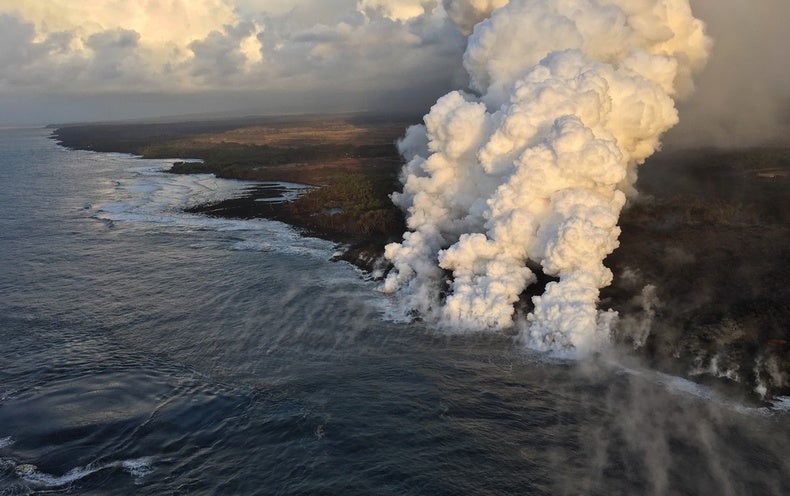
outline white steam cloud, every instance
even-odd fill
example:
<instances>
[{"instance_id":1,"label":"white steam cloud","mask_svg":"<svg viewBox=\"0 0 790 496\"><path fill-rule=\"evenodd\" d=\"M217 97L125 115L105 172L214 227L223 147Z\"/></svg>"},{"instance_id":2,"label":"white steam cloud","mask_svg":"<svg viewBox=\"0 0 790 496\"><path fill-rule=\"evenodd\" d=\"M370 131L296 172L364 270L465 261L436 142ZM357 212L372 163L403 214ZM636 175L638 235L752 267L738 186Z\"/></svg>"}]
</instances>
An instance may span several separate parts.
<instances>
[{"instance_id":1,"label":"white steam cloud","mask_svg":"<svg viewBox=\"0 0 790 496\"><path fill-rule=\"evenodd\" d=\"M468 0L464 1L444 0L443 5L449 17L458 27L463 33L467 35L471 34L473 27L484 19L488 18L495 9L503 6L508 3L508 0Z\"/></svg>"},{"instance_id":2,"label":"white steam cloud","mask_svg":"<svg viewBox=\"0 0 790 496\"><path fill-rule=\"evenodd\" d=\"M454 91L439 99L424 118L424 125L411 126L399 147L408 161L403 172L403 192L392 197L407 213L408 230L400 243L388 244L385 255L395 266L384 283L384 291L405 293L410 307L456 328L502 328L514 325L514 304L536 277L528 266L539 265L544 273L559 278L533 299L534 309L519 326L532 347L589 351L608 339L615 312L597 310L599 290L611 283L612 273L602 262L618 245L618 216L635 182L637 166L658 149L661 135L679 121L673 99L688 94L693 88L692 75L704 66L710 45L702 23L693 17L687 0L532 0L490 1L444 1L445 9L462 31L480 15L491 15L475 25L463 60L476 96Z\"/></svg>"}]
</instances>

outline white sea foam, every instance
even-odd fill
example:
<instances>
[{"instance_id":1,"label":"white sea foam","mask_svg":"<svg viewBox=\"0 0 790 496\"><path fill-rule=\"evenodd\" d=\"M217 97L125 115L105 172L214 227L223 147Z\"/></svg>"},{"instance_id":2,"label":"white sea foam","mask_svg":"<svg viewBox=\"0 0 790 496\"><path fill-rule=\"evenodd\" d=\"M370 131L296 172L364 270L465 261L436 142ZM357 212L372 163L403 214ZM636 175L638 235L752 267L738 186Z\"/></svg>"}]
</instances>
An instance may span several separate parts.
<instances>
[{"instance_id":1,"label":"white sea foam","mask_svg":"<svg viewBox=\"0 0 790 496\"><path fill-rule=\"evenodd\" d=\"M0 438L0 449L3 449L8 447L14 444L14 440L10 437L4 437Z\"/></svg>"},{"instance_id":2,"label":"white sea foam","mask_svg":"<svg viewBox=\"0 0 790 496\"><path fill-rule=\"evenodd\" d=\"M270 198L259 198L254 201L258 202L275 202L292 201L315 187L303 184L282 181L272 182L265 182L259 183L259 185L282 189L282 195Z\"/></svg>"},{"instance_id":3,"label":"white sea foam","mask_svg":"<svg viewBox=\"0 0 790 496\"><path fill-rule=\"evenodd\" d=\"M16 474L29 483L40 486L49 487L59 487L67 485L108 467L77 467L60 476L57 476L39 471L35 465L25 464L17 466L15 470Z\"/></svg>"},{"instance_id":4,"label":"white sea foam","mask_svg":"<svg viewBox=\"0 0 790 496\"><path fill-rule=\"evenodd\" d=\"M126 471L139 483L153 471L151 458L139 458L97 465L90 464L84 467L76 467L61 475L55 475L40 471L36 465L30 464L17 464L14 468L16 475L32 485L54 488L67 485L101 471L120 467Z\"/></svg>"},{"instance_id":5,"label":"white sea foam","mask_svg":"<svg viewBox=\"0 0 790 496\"><path fill-rule=\"evenodd\" d=\"M272 251L273 249L270 242L261 240L254 241L252 240L246 240L237 242L232 245L232 250L243 251L259 251L261 252Z\"/></svg>"},{"instance_id":6,"label":"white sea foam","mask_svg":"<svg viewBox=\"0 0 790 496\"><path fill-rule=\"evenodd\" d=\"M130 159L126 157L126 162L144 162L145 165L133 165L127 168L128 176L118 179L115 183L115 193L118 200L94 207L100 212L113 213L129 212L144 213L178 212L188 207L203 203L223 200L237 195L246 188L256 184L248 181L235 181L220 179L211 174L179 175L163 172L169 162Z\"/></svg>"},{"instance_id":7,"label":"white sea foam","mask_svg":"<svg viewBox=\"0 0 790 496\"><path fill-rule=\"evenodd\" d=\"M177 175L163 172L173 161L144 160L124 155L104 155L105 160L127 164L126 174L115 181L109 201L91 206L86 210L94 217L109 222L141 223L184 228L195 231L232 232L236 234L228 246L230 250L267 252L275 251L326 259L330 258L334 244L327 241L303 237L291 227L280 222L261 219L224 219L186 213L184 209L201 204L220 201L242 195L249 188L261 185L284 188L286 192L276 200L291 200L311 187L302 184L283 182L269 182L263 183L222 179L210 174ZM194 248L220 247L219 244L202 240L190 246Z\"/></svg>"},{"instance_id":8,"label":"white sea foam","mask_svg":"<svg viewBox=\"0 0 790 496\"><path fill-rule=\"evenodd\" d=\"M139 483L153 471L152 460L149 458L139 458L141 459L128 460L121 462L121 466Z\"/></svg>"},{"instance_id":9,"label":"white sea foam","mask_svg":"<svg viewBox=\"0 0 790 496\"><path fill-rule=\"evenodd\" d=\"M780 412L790 412L790 396L782 396L774 398L771 409Z\"/></svg>"},{"instance_id":10,"label":"white sea foam","mask_svg":"<svg viewBox=\"0 0 790 496\"><path fill-rule=\"evenodd\" d=\"M0 390L0 402L5 401L13 397L14 393L16 393L16 390Z\"/></svg>"}]
</instances>

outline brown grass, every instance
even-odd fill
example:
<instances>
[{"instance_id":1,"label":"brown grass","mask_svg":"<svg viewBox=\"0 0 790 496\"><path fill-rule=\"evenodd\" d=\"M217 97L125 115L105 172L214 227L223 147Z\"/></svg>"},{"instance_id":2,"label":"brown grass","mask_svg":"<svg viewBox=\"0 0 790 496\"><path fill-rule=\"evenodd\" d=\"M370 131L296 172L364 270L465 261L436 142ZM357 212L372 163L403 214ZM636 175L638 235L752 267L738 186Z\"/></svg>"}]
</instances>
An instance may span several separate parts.
<instances>
[{"instance_id":1,"label":"brown grass","mask_svg":"<svg viewBox=\"0 0 790 496\"><path fill-rule=\"evenodd\" d=\"M193 136L183 140L195 144L212 144L231 143L247 145L282 147L286 148L317 145L328 145L363 143L368 144L391 144L404 133L404 126L400 124L376 124L358 125L342 119L328 119L296 123L279 123L239 128L219 133L212 133Z\"/></svg>"},{"instance_id":2,"label":"brown grass","mask_svg":"<svg viewBox=\"0 0 790 496\"><path fill-rule=\"evenodd\" d=\"M342 158L338 159L299 163L291 163L280 165L267 165L255 168L246 168L244 179L259 180L284 181L293 182L317 186L321 186L333 183L338 174L345 173L362 173L375 176L381 175L394 177L401 165L399 161L394 159L376 158L370 159Z\"/></svg>"}]
</instances>

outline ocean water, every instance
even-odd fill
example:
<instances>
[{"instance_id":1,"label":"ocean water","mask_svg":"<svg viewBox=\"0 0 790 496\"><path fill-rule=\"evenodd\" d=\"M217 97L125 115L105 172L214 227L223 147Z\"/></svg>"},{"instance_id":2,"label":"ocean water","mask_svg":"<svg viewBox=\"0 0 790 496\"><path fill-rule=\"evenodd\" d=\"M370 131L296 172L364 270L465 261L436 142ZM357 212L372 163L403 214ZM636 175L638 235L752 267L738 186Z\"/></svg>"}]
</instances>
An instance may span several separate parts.
<instances>
[{"instance_id":1,"label":"ocean water","mask_svg":"<svg viewBox=\"0 0 790 496\"><path fill-rule=\"evenodd\" d=\"M267 221L226 221L181 213L184 207L237 194L248 184L202 176L172 176L161 172L171 161L61 149L41 129L2 129L0 138L0 495L29 494L503 495L508 494L790 494L790 416L786 401L771 408L744 404L682 379L657 373L609 352L576 362L526 350L505 333L450 333L390 318L398 304L351 266L330 261L335 248L330 242L302 237L285 225Z\"/></svg>"}]
</instances>

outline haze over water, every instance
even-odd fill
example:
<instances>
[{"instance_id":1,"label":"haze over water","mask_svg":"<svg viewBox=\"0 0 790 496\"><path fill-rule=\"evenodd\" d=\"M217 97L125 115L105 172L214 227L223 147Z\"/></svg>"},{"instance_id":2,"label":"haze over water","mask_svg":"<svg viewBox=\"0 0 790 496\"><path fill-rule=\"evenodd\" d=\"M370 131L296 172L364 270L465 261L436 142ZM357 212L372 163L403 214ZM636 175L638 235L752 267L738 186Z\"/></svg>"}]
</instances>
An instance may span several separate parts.
<instances>
[{"instance_id":1,"label":"haze over water","mask_svg":"<svg viewBox=\"0 0 790 496\"><path fill-rule=\"evenodd\" d=\"M787 411L746 406L688 382L653 372L615 357L573 363L526 350L506 334L446 334L417 323L396 322L387 317L397 301L376 291L377 285L346 264L330 262L334 247L328 242L300 237L285 225L264 221L225 221L180 213L184 206L237 194L246 184L201 176L172 176L158 172L171 164L119 155L65 150L49 139L45 129L0 130L0 494L31 494L44 491L66 494L484 494L787 494L790 490L790 430Z\"/></svg>"}]
</instances>

